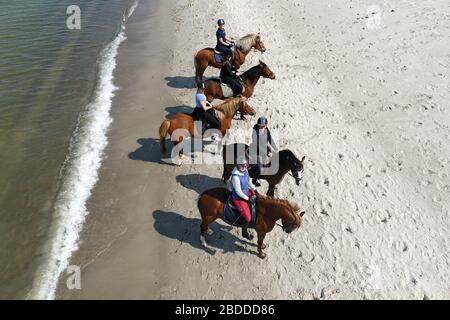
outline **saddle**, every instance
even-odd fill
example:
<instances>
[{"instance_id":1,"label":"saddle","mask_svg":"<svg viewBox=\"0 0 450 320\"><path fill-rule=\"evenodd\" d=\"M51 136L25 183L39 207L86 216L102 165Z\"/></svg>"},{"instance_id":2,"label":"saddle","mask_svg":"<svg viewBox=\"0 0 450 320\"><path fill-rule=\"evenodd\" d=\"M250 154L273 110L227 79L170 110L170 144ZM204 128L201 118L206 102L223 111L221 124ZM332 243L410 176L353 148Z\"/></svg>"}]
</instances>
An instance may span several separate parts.
<instances>
[{"instance_id":1,"label":"saddle","mask_svg":"<svg viewBox=\"0 0 450 320\"><path fill-rule=\"evenodd\" d=\"M191 114L193 118L194 121L201 121L202 124L202 128L201 129L202 135L208 130L212 128L211 124L207 121L206 120L202 114L198 112L194 109L195 111ZM217 116L214 115L214 117L218 120ZM200 128L198 128L197 126L198 132Z\"/></svg>"},{"instance_id":2,"label":"saddle","mask_svg":"<svg viewBox=\"0 0 450 320\"><path fill-rule=\"evenodd\" d=\"M214 54L214 56L216 63L222 63L223 58L224 56L224 52L218 51L217 49L213 48ZM232 47L232 54L231 59L235 58L234 57L234 47Z\"/></svg>"},{"instance_id":3,"label":"saddle","mask_svg":"<svg viewBox=\"0 0 450 320\"><path fill-rule=\"evenodd\" d=\"M223 82L220 77L212 77L208 79L218 82L221 86L222 92L224 97L227 98L234 97L235 95L230 85L226 83ZM236 95L243 94L245 90L245 83L244 85L243 81L237 80L241 83L242 87L242 92L238 93L236 93Z\"/></svg>"},{"instance_id":4,"label":"saddle","mask_svg":"<svg viewBox=\"0 0 450 320\"><path fill-rule=\"evenodd\" d=\"M242 216L239 210L233 203L231 195L230 195L227 201L224 206L223 212L224 220L227 223L233 226L242 227L246 226L246 222L245 220ZM251 212L251 216L250 227L252 228L254 227L256 223L257 215L256 205L254 206L250 204L249 204Z\"/></svg>"}]
</instances>

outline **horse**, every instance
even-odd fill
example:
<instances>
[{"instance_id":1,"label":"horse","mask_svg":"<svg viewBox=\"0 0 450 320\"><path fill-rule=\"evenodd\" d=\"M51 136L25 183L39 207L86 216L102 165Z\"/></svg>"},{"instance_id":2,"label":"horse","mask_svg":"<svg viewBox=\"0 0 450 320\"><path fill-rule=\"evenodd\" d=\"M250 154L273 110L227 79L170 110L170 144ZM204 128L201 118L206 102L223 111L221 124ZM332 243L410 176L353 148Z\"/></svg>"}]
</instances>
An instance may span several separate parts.
<instances>
[{"instance_id":1,"label":"horse","mask_svg":"<svg viewBox=\"0 0 450 320\"><path fill-rule=\"evenodd\" d=\"M160 146L161 152L164 156L167 152L165 141L167 134L171 136L174 131L178 129L184 129L189 133L190 137L201 137L203 133L197 131L192 115L188 113L177 113L164 120L159 128ZM220 131L224 137L228 129L230 129L232 120L237 111L238 111L244 114L255 115L257 111L250 105L245 97L238 97L229 99L218 105L214 106L218 118L220 122ZM182 134L174 142L174 146L175 146L183 141L184 137Z\"/></svg>"},{"instance_id":2,"label":"horse","mask_svg":"<svg viewBox=\"0 0 450 320\"><path fill-rule=\"evenodd\" d=\"M267 256L263 251L266 247L263 242L266 234L274 228L276 222L280 219L282 220L282 228L286 233L290 233L297 229L301 226L304 213L297 204L292 203L286 200L278 199L271 197L257 196L256 207L258 215L254 228L257 234L258 240L258 257L263 259ZM223 214L224 206L230 195L230 191L225 188L213 188L202 193L198 198L197 205L201 215L200 240L203 247L207 248L205 237L209 224L219 218L224 220Z\"/></svg>"},{"instance_id":3,"label":"horse","mask_svg":"<svg viewBox=\"0 0 450 320\"><path fill-rule=\"evenodd\" d=\"M245 89L242 95L248 98L252 96L254 92L254 89L261 76L265 78L275 79L275 75L271 69L263 62L260 60L258 65L255 66L246 71L240 76L243 82L244 88ZM215 99L219 99L223 100L227 98L222 91L221 80L217 78L211 78L205 81L205 91L204 93L210 103Z\"/></svg>"},{"instance_id":4,"label":"horse","mask_svg":"<svg viewBox=\"0 0 450 320\"><path fill-rule=\"evenodd\" d=\"M283 179L286 173L290 171L298 187L302 183L304 167L303 164L305 159L304 155L300 161L291 150L288 149L277 152L279 153L272 156L279 158L279 167L276 174L268 175L260 174L259 179L265 180L270 184L266 194L273 197L275 192L276 187ZM223 150L222 154L223 158L223 172L222 179L224 183L230 178L232 170L236 165L236 160L238 156L238 150L243 150L246 156L248 157L249 149L249 145L236 143L223 146ZM227 163L227 153L233 153L233 159L232 163ZM250 166L249 171L250 178L254 176L254 172Z\"/></svg>"},{"instance_id":5,"label":"horse","mask_svg":"<svg viewBox=\"0 0 450 320\"><path fill-rule=\"evenodd\" d=\"M232 60L232 64L237 71L244 62L247 55L251 50L253 48L261 52L265 52L266 50L264 43L262 42L260 34L249 34L236 41L234 47ZM216 68L222 68L222 61L217 62L215 58L215 48L204 48L196 53L194 60L195 69L196 71L195 80L197 84L202 82L204 72L208 66L212 66Z\"/></svg>"}]
</instances>

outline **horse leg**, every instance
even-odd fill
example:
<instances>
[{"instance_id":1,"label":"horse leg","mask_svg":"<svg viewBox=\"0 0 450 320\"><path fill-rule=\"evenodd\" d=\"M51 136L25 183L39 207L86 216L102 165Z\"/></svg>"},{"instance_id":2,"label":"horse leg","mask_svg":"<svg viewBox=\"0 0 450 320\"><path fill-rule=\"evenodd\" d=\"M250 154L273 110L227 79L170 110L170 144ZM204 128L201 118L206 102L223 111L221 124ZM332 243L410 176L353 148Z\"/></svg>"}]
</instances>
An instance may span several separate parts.
<instances>
[{"instance_id":1,"label":"horse leg","mask_svg":"<svg viewBox=\"0 0 450 320\"><path fill-rule=\"evenodd\" d=\"M242 227L242 236L247 239L251 241L254 237L251 233L250 234L247 227Z\"/></svg>"},{"instance_id":2,"label":"horse leg","mask_svg":"<svg viewBox=\"0 0 450 320\"><path fill-rule=\"evenodd\" d=\"M257 240L258 246L258 257L262 259L264 259L266 256L266 254L262 251L265 247L264 243L263 243L266 233L259 233L258 231L258 242Z\"/></svg>"},{"instance_id":3,"label":"horse leg","mask_svg":"<svg viewBox=\"0 0 450 320\"><path fill-rule=\"evenodd\" d=\"M202 246L206 248L207 248L207 244L206 241L205 236L208 230L208 227L209 223L204 220L203 219L200 228L200 241Z\"/></svg>"},{"instance_id":4,"label":"horse leg","mask_svg":"<svg viewBox=\"0 0 450 320\"><path fill-rule=\"evenodd\" d=\"M274 197L275 189L275 185L269 185L268 191L267 191L266 195L272 197Z\"/></svg>"}]
</instances>

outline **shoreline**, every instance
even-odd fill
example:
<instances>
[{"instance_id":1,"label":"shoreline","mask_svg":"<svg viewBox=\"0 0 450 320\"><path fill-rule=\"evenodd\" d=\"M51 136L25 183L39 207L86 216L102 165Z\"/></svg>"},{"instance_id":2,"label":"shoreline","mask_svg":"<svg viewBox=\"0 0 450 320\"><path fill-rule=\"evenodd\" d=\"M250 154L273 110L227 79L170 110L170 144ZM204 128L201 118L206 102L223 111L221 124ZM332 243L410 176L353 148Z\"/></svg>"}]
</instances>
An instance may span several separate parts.
<instances>
[{"instance_id":1,"label":"shoreline","mask_svg":"<svg viewBox=\"0 0 450 320\"><path fill-rule=\"evenodd\" d=\"M244 4L233 0L217 2L180 0L162 3L155 13L142 0L127 28L127 40L119 50L117 84L120 88L113 103L113 123L99 181L88 204L89 211L80 246L71 263L82 265L82 290L71 291L64 288L64 277L60 279L58 298L63 299L363 299L425 299L448 298L449 262L444 252L449 246L448 199L450 148L446 145L449 111L444 108L447 89L441 79L450 77L449 67L443 67L445 47L450 40L434 41L439 29L422 29L414 20L430 21L437 18L445 27L445 12L436 12L427 0L409 7L406 1L378 8L383 12L380 26L375 28L366 21L368 6L362 5L278 2L250 0ZM242 239L239 230L219 222L212 225L213 234L208 239L214 255L201 249L198 234L199 216L195 204L198 194L211 187L220 186L221 166L184 165L180 168L161 163L157 130L165 114L192 108L194 90L192 57L196 50L212 45L215 19L218 14L228 22L227 32L236 37L260 31L268 51L263 55L251 52L242 70L246 70L261 58L276 73L276 80L260 80L251 101L257 110L257 117L234 122L231 130L250 129L258 116L267 115L271 128L280 132L278 146L292 149L298 158L306 154L304 185L298 188L288 176L279 186L276 195L299 203L306 213L303 227L290 236L277 229L267 235L268 257L262 261L254 255L256 244ZM205 76L216 75L218 70L209 68ZM293 21L302 27L292 31Z\"/></svg>"},{"instance_id":2,"label":"shoreline","mask_svg":"<svg viewBox=\"0 0 450 320\"><path fill-rule=\"evenodd\" d=\"M165 193L169 186L170 168L159 169L159 145L149 138L165 114L162 106L173 104L171 97L165 93L165 86L160 80L165 74L166 66L159 63L164 57L163 47L167 44L157 39L156 34L169 33L170 27L164 20L168 11L167 2L157 1L150 2L141 0L133 15L127 23L126 39L119 48L114 84L118 87L113 103L111 114L113 120L108 133L109 143L105 150L105 154L98 181L87 204L88 215L81 234L80 249L72 255L71 264L81 266L82 284L86 291L98 291L93 297L108 298L108 281L116 272L108 259L116 259L113 246L125 245L136 239L129 235L132 230L140 227L141 223L148 223L148 216L145 211L145 205L161 207ZM72 292L65 288L65 275L63 274L58 285L57 298L61 299L76 298L84 298L84 292ZM109 274L105 279L97 274L99 268L103 274ZM142 258L131 254L129 261ZM95 282L94 288L85 284ZM164 172L168 177L157 177ZM144 262L151 266L150 259ZM142 222L136 224L135 218ZM121 200L129 199L131 203ZM152 94L154 89L158 94ZM145 193L145 199L140 198ZM148 71L143 74L142 69Z\"/></svg>"}]
</instances>

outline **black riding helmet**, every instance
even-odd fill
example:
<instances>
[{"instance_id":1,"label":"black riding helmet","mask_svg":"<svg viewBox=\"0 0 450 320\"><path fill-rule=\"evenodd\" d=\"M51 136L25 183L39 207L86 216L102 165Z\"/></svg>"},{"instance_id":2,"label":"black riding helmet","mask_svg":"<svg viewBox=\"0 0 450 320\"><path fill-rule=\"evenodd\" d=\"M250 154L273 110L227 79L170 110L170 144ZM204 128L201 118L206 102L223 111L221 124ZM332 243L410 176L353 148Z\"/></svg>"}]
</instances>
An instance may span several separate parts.
<instances>
[{"instance_id":1,"label":"black riding helmet","mask_svg":"<svg viewBox=\"0 0 450 320\"><path fill-rule=\"evenodd\" d=\"M268 121L266 117L260 117L259 119L258 117L257 124L260 125L268 125Z\"/></svg>"},{"instance_id":2,"label":"black riding helmet","mask_svg":"<svg viewBox=\"0 0 450 320\"><path fill-rule=\"evenodd\" d=\"M200 91L204 90L205 88L204 82L200 82L198 83L197 84L197 90Z\"/></svg>"}]
</instances>

